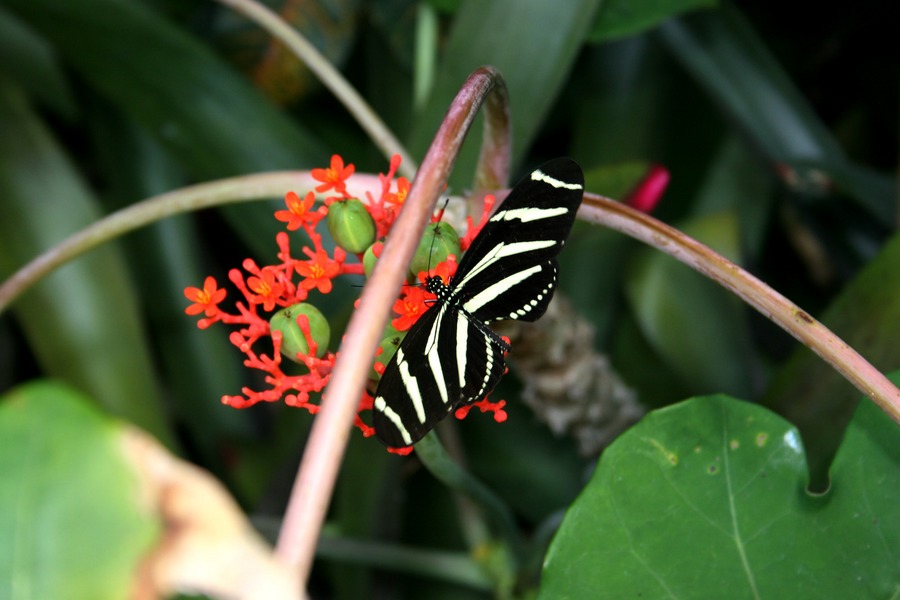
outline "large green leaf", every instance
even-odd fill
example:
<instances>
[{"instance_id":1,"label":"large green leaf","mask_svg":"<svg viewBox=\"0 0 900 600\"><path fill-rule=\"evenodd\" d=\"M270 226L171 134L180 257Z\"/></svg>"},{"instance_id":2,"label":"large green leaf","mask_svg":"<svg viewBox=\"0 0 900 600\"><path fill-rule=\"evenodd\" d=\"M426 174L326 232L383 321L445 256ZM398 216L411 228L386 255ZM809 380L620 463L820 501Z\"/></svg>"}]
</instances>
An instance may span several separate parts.
<instances>
[{"instance_id":1,"label":"large green leaf","mask_svg":"<svg viewBox=\"0 0 900 600\"><path fill-rule=\"evenodd\" d=\"M128 235L122 242L130 262L132 275L158 349L160 377L166 382L173 417L190 433L191 442L203 455L204 463L218 473L225 470L221 447L223 438L232 439L249 433L251 426L245 414L221 405L220 397L240 391L245 371L236 368L240 363L240 353L228 340L226 334L199 330L195 320L184 315L186 301L183 291L186 286L200 284L206 275L196 219L193 215L177 215ZM148 197L177 187L183 174L178 165L159 145L120 113L107 111L101 114L92 114L92 142L98 150L97 163L107 175L106 202L112 208L120 208L136 198Z\"/></svg>"},{"instance_id":2,"label":"large green leaf","mask_svg":"<svg viewBox=\"0 0 900 600\"><path fill-rule=\"evenodd\" d=\"M723 5L721 10L701 12L665 23L659 30L660 36L674 55L738 123L747 131L770 158L781 161L838 159L843 157L842 150L756 33L751 29L737 10Z\"/></svg>"},{"instance_id":3,"label":"large green leaf","mask_svg":"<svg viewBox=\"0 0 900 600\"><path fill-rule=\"evenodd\" d=\"M557 600L571 598L886 598L894 596L900 584L900 513L896 509L900 493L900 429L868 401L862 405L831 470L831 488L820 496L806 492L807 468L798 432L786 422L762 408L720 395L695 399L652 413L606 450L589 485L568 512L546 558L540 597Z\"/></svg>"},{"instance_id":4,"label":"large green leaf","mask_svg":"<svg viewBox=\"0 0 900 600\"><path fill-rule=\"evenodd\" d=\"M513 159L521 158L532 141L573 66L599 0L580 0L562 3L539 0L468 0L457 13L443 56L443 60L434 89L414 133L411 148L416 153L423 153L432 138L452 99L469 74L481 65L493 65L503 76L509 91L513 134ZM466 184L471 181L472 168L480 143L480 130L476 127L472 133L474 139L468 144L454 180Z\"/></svg>"},{"instance_id":5,"label":"large green leaf","mask_svg":"<svg viewBox=\"0 0 900 600\"><path fill-rule=\"evenodd\" d=\"M113 600L130 596L138 564L158 534L158 525L140 510L139 485L134 473L123 459L118 435L121 428L92 408L89 399L58 383L36 382L15 389L0 399L0 472L0 540L0 597L22 599Z\"/></svg>"},{"instance_id":6,"label":"large green leaf","mask_svg":"<svg viewBox=\"0 0 900 600\"><path fill-rule=\"evenodd\" d=\"M54 272L17 300L12 307L44 372L63 379L95 398L108 410L143 427L161 439L171 441L149 353L149 347L138 316L137 300L118 248L109 244ZM80 228L97 219L101 211L97 201L30 106L19 88L0 80L0 205L4 217L0 221L0 277L6 278L32 258Z\"/></svg>"}]
</instances>

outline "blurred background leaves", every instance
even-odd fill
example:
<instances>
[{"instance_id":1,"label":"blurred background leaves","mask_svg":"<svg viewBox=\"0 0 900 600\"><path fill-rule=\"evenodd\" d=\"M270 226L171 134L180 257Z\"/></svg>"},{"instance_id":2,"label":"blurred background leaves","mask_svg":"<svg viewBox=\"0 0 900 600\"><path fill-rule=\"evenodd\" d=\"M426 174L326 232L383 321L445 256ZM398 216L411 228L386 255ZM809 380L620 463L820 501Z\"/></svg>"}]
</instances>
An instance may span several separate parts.
<instances>
[{"instance_id":1,"label":"blurred background leaves","mask_svg":"<svg viewBox=\"0 0 900 600\"><path fill-rule=\"evenodd\" d=\"M893 27L881 4L868 1L825 12L771 2L620 1L455 0L304 0L271 4L331 58L419 159L459 85L474 68L489 63L501 69L510 92L516 175L552 156L571 155L585 168L589 191L622 198L652 163L665 165L673 178L655 215L711 244L831 326L884 371L900 366L897 278L897 67ZM386 169L386 160L329 93L256 29L218 3L160 0L0 0L0 276L7 277L30 258L100 216L156 193L213 178L270 170L324 167L333 152L371 173ZM184 313L182 290L211 274L221 279L247 255L267 262L275 253L273 203L252 203L168 220L89 253L48 278L0 317L0 390L40 377L64 379L107 411L139 425L222 479L252 516L279 517L303 446L310 416L277 404L240 412L220 407L219 398L251 383L223 330L200 332ZM562 287L595 329L596 344L648 409L698 394L722 392L765 403L801 429L815 472L824 473L859 394L775 327L701 276L613 232L578 226L563 260ZM518 386L511 376L497 392L510 401L510 421L500 427L474 414L457 429L471 467L514 507L526 531L539 531L575 498L596 458L580 456L572 439L556 438L517 401ZM453 498L412 460L398 460L354 434L331 518L341 535L392 540L462 552ZM372 588L373 571L329 562L313 583L333 597L356 598ZM378 575L378 589L391 596L482 597L484 593L435 581ZM322 308L339 327L351 310L357 281L347 281ZM453 192L469 186L480 133L476 128L452 177Z\"/></svg>"}]
</instances>

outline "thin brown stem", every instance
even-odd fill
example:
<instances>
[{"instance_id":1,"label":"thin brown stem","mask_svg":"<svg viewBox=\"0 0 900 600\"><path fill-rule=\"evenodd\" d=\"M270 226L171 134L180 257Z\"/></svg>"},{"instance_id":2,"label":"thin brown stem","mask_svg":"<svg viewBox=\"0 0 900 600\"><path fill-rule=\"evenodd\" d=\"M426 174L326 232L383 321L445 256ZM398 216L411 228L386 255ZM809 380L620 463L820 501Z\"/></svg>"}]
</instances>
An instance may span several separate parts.
<instances>
[{"instance_id":1,"label":"thin brown stem","mask_svg":"<svg viewBox=\"0 0 900 600\"><path fill-rule=\"evenodd\" d=\"M330 383L324 392L320 410L314 423L291 495L276 549L281 560L297 568L302 582L308 579L318 536L324 519L356 411L363 393L373 357L393 302L419 239L431 216L435 204L447 181L460 147L486 97L503 85L498 73L490 68L481 68L470 76L452 103L413 183L406 201L369 282L363 290L359 304L348 325Z\"/></svg>"},{"instance_id":2,"label":"thin brown stem","mask_svg":"<svg viewBox=\"0 0 900 600\"><path fill-rule=\"evenodd\" d=\"M140 228L173 215L255 199L283 197L287 189L311 189L320 183L312 178L309 171L281 171L223 179L183 188L146 199L115 212L75 233L30 261L0 285L0 313L36 282L60 266L93 248ZM349 192L357 197L362 197L366 191L376 192L382 188L377 176L358 174L353 177Z\"/></svg>"},{"instance_id":3,"label":"thin brown stem","mask_svg":"<svg viewBox=\"0 0 900 600\"><path fill-rule=\"evenodd\" d=\"M900 424L900 390L852 348L822 324L789 300L737 265L681 232L643 213L634 210L625 205L593 194L586 194L579 216L588 221L604 225L637 239L671 256L710 278L737 295L766 317L774 322L829 363L852 384Z\"/></svg>"}]
</instances>

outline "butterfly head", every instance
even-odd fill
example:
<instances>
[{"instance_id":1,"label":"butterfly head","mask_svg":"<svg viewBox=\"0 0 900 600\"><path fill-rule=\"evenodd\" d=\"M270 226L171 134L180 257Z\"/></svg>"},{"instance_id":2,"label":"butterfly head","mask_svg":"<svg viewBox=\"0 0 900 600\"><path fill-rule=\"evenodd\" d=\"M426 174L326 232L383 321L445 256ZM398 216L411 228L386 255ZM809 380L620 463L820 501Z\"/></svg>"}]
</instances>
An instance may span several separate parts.
<instances>
[{"instance_id":1,"label":"butterfly head","mask_svg":"<svg viewBox=\"0 0 900 600\"><path fill-rule=\"evenodd\" d=\"M444 280L441 275L428 275L425 280L425 289L429 292L441 298L448 290L449 281Z\"/></svg>"}]
</instances>

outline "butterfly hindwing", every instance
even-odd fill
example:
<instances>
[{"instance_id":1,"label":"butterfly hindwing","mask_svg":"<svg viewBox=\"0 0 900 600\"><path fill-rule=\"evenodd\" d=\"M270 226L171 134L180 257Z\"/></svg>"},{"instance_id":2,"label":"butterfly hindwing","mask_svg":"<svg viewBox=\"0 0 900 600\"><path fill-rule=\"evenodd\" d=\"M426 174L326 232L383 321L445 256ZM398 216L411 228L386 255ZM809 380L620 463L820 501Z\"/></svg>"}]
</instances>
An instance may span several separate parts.
<instances>
[{"instance_id":1,"label":"butterfly hindwing","mask_svg":"<svg viewBox=\"0 0 900 600\"><path fill-rule=\"evenodd\" d=\"M505 369L504 352L505 346L501 339L483 325L474 322L461 312L452 310L444 305L434 307L423 315L410 330L386 368L375 396L374 426L379 438L390 447L402 447L410 445L422 438L435 424L461 405L480 400L495 386Z\"/></svg>"},{"instance_id":2,"label":"butterfly hindwing","mask_svg":"<svg viewBox=\"0 0 900 600\"><path fill-rule=\"evenodd\" d=\"M567 238L583 195L583 177L580 167L571 159L557 159L542 165L516 186L477 236L460 262L453 280L446 286L438 279L430 280L429 289L437 295L435 302L411 328L386 368L375 394L373 422L378 438L390 447L404 447L416 443L439 421L460 406L480 400L492 391L505 370L504 353L509 347L486 323L504 319L534 321L543 314L555 290L558 268L556 258Z\"/></svg>"}]
</instances>

